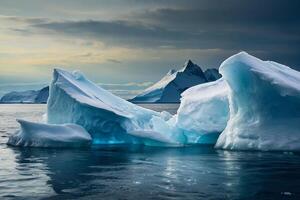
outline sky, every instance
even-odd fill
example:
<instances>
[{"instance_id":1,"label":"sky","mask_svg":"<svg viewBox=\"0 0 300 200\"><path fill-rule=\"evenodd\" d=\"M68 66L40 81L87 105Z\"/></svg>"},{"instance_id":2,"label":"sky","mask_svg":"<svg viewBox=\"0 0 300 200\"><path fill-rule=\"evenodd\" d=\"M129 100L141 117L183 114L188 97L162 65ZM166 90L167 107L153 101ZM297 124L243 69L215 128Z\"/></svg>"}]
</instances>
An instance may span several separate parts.
<instances>
[{"instance_id":1,"label":"sky","mask_svg":"<svg viewBox=\"0 0 300 200\"><path fill-rule=\"evenodd\" d=\"M180 69L186 60L190 59L204 69L211 68L218 68L222 61L228 57L243 50L253 55L266 60L273 60L289 66L300 71L300 1L296 0L162 0L28 0L0 0L0 96L9 91L14 90L37 89L48 84L51 79L53 68L57 67L69 70L81 70L93 81L121 96L132 96L158 80L172 68Z\"/></svg>"}]
</instances>

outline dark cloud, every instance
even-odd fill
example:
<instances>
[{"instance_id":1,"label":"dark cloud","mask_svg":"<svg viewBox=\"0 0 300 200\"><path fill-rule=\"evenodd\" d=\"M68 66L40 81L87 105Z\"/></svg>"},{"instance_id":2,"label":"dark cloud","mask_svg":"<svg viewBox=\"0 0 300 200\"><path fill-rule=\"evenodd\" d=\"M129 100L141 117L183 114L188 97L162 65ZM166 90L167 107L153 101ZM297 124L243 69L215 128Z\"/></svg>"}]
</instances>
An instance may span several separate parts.
<instances>
[{"instance_id":1,"label":"dark cloud","mask_svg":"<svg viewBox=\"0 0 300 200\"><path fill-rule=\"evenodd\" d=\"M263 50L275 47L278 45L285 49L288 47L289 49L293 47L297 49L299 48L300 37L294 32L290 33L284 31L280 32L274 32L270 30L254 29L245 30L237 26L233 28L225 28L219 29L215 27L212 29L203 25L201 29L197 28L181 29L179 24L177 30L169 29L159 26L145 26L141 24L134 24L127 21L111 21L107 22L101 21L66 21L64 22L54 22L34 25L34 27L56 34L65 34L72 36L95 39L101 41L110 46L117 46L121 45L129 47L141 47L145 48L162 47L188 48L205 49L240 49Z\"/></svg>"},{"instance_id":2,"label":"dark cloud","mask_svg":"<svg viewBox=\"0 0 300 200\"><path fill-rule=\"evenodd\" d=\"M261 57L271 59L276 58L279 62L288 60L288 64L300 67L300 60L299 56L300 48L300 1L296 0L246 0L242 1L234 0L222 0L218 1L204 0L176 1L165 0L161 1L139 1L139 4L143 4L147 5L140 9L130 13L125 18L108 21L95 20L65 21L50 22L44 19L30 19L30 25L39 31L48 34L60 34L74 37L87 38L93 40L98 40L109 46L123 46L133 48L137 47L142 48L160 48L195 49L220 49L226 51L235 51L244 50L252 52L256 52ZM132 3L136 1L129 1Z\"/></svg>"},{"instance_id":3,"label":"dark cloud","mask_svg":"<svg viewBox=\"0 0 300 200\"><path fill-rule=\"evenodd\" d=\"M106 44L112 46L117 46L121 45L129 47L152 47L167 46L176 44L177 47L182 46L189 47L193 48L193 43L186 39L195 40L197 35L193 33L169 30L162 27L154 26L145 26L140 23L135 23L128 21L98 21L90 20L88 21L71 21L57 22L45 23L33 25L33 27L37 28L50 33L66 34L70 36L82 37L87 38L96 39L102 41Z\"/></svg>"}]
</instances>

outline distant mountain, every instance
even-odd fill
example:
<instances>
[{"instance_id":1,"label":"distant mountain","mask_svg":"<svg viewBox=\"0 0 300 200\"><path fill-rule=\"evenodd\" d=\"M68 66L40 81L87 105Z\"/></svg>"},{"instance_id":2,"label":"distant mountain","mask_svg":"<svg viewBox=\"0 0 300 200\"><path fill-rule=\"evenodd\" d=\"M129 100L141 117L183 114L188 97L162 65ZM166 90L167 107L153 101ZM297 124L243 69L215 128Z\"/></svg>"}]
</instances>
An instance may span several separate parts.
<instances>
[{"instance_id":1,"label":"distant mountain","mask_svg":"<svg viewBox=\"0 0 300 200\"><path fill-rule=\"evenodd\" d=\"M168 72L162 79L153 85L146 89L140 94L129 101L139 103L145 102L152 103L176 103L180 102L181 93L187 89L193 86L203 83L216 80L221 76L216 69L209 69L204 72L202 70L199 66L195 64L189 59L184 65L182 69L178 70L178 71L173 69Z\"/></svg>"},{"instance_id":2,"label":"distant mountain","mask_svg":"<svg viewBox=\"0 0 300 200\"><path fill-rule=\"evenodd\" d=\"M35 99L35 103L47 103L47 102L49 95L49 86L45 87L40 90L39 91Z\"/></svg>"},{"instance_id":3,"label":"distant mountain","mask_svg":"<svg viewBox=\"0 0 300 200\"><path fill-rule=\"evenodd\" d=\"M222 77L221 76L221 75L217 69L213 68L211 69L207 69L204 73L206 78L208 82L214 81Z\"/></svg>"},{"instance_id":4,"label":"distant mountain","mask_svg":"<svg viewBox=\"0 0 300 200\"><path fill-rule=\"evenodd\" d=\"M30 90L17 92L15 91L6 94L0 99L0 103L46 103L49 95L49 86L45 87L40 90Z\"/></svg>"}]
</instances>

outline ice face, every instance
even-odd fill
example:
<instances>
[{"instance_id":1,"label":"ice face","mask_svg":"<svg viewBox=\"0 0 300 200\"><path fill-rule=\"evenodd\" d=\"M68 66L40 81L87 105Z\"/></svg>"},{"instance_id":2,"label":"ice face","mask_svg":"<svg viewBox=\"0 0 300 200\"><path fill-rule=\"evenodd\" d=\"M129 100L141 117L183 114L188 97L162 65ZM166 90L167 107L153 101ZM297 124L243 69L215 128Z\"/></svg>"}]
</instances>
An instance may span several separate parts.
<instances>
[{"instance_id":1,"label":"ice face","mask_svg":"<svg viewBox=\"0 0 300 200\"><path fill-rule=\"evenodd\" d=\"M229 92L230 118L226 127L220 136L215 147L219 148L241 150L300 150L300 73L286 66L273 62L260 60L244 52L242 52L229 58L221 64L220 71L230 88Z\"/></svg>"},{"instance_id":2,"label":"ice face","mask_svg":"<svg viewBox=\"0 0 300 200\"><path fill-rule=\"evenodd\" d=\"M225 128L229 117L228 90L229 89L227 83L222 78L216 81L195 86L187 90L182 94L181 103L177 113L174 117L175 117L177 127L182 130L189 140L189 143L208 143L215 144L218 136Z\"/></svg>"},{"instance_id":3,"label":"ice face","mask_svg":"<svg viewBox=\"0 0 300 200\"><path fill-rule=\"evenodd\" d=\"M18 146L43 147L78 147L89 146L91 141L91 137L89 133L85 129L78 125L74 124L53 125L36 123L26 121L22 120L16 120L20 123L21 129L17 133L9 138L8 143L9 145Z\"/></svg>"}]
</instances>

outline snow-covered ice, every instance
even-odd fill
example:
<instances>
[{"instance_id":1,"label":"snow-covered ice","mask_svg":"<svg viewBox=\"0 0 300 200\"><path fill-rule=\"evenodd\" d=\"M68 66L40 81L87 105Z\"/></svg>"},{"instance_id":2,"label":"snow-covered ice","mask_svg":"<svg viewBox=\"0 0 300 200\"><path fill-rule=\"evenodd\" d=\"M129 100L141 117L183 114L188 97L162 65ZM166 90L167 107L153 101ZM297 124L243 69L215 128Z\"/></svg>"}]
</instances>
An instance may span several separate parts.
<instances>
[{"instance_id":1,"label":"snow-covered ice","mask_svg":"<svg viewBox=\"0 0 300 200\"><path fill-rule=\"evenodd\" d=\"M161 145L161 143L169 143L173 145L179 143L175 135L172 131L166 132L161 132L162 128L170 116L164 112L161 113L140 107L114 95L88 80L80 72L76 71L72 73L59 69L54 69L53 80L50 87L50 93L48 101L47 117L48 123L52 124L73 123L83 126L92 136L93 140L93 144L123 144L121 143L134 144Z\"/></svg>"},{"instance_id":2,"label":"snow-covered ice","mask_svg":"<svg viewBox=\"0 0 300 200\"><path fill-rule=\"evenodd\" d=\"M189 143L210 143L215 144L216 140L218 136L224 129L227 123L229 115L228 92L228 87L227 83L223 79L219 79L219 80L212 82L198 85L188 89L182 94L181 103L176 115L174 116L176 121L175 123L177 127L183 131L185 135L187 135L189 139Z\"/></svg>"},{"instance_id":3,"label":"snow-covered ice","mask_svg":"<svg viewBox=\"0 0 300 200\"><path fill-rule=\"evenodd\" d=\"M74 124L69 124L55 125L36 123L26 121L22 120L17 120L20 125L21 129L9 138L8 143L10 145L17 146L40 147L80 147L89 146L91 142L91 137L89 133L85 129L78 125Z\"/></svg>"},{"instance_id":4,"label":"snow-covered ice","mask_svg":"<svg viewBox=\"0 0 300 200\"><path fill-rule=\"evenodd\" d=\"M244 52L242 52L229 58L222 63L220 70L223 77L227 82L230 88L229 93L230 118L226 127L220 136L215 147L220 148L238 150L300 150L300 72L294 70L286 66L270 61L263 61Z\"/></svg>"}]
</instances>

